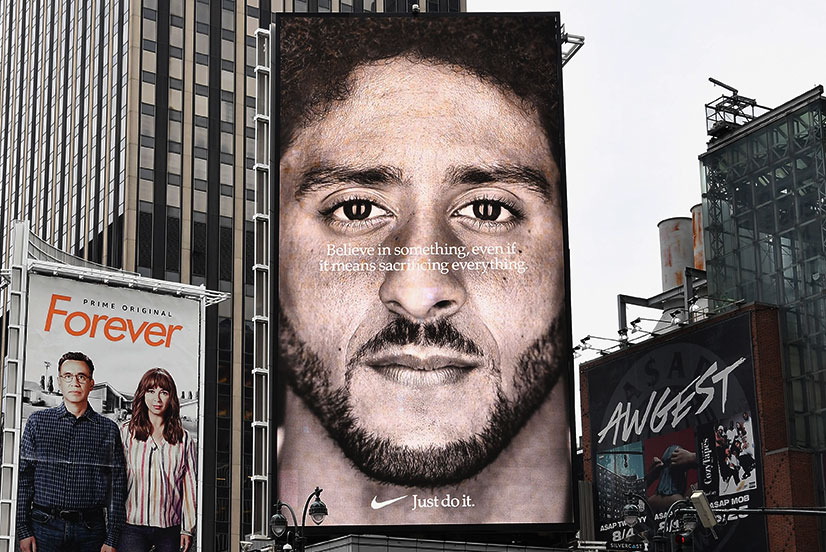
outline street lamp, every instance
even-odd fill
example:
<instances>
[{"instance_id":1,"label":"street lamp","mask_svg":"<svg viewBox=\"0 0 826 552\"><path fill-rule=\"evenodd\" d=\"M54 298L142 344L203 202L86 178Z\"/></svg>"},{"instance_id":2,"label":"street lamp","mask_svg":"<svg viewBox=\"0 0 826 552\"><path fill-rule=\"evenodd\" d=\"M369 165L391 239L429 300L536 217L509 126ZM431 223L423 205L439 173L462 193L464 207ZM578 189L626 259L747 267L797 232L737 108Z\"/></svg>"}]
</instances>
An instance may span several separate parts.
<instances>
[{"instance_id":1,"label":"street lamp","mask_svg":"<svg viewBox=\"0 0 826 552\"><path fill-rule=\"evenodd\" d=\"M295 530L294 541L298 552L304 552L305 541L304 532L307 513L309 512L311 518L315 524L320 525L328 514L327 505L319 498L323 489L317 488L308 496L303 510L301 527L298 525L294 510L290 505L279 500L275 506L276 513L270 517L270 527L272 532L276 538L280 538L287 532L288 526L288 521L282 512L282 507L286 507L290 512ZM292 550L292 547L288 543L284 546L284 550Z\"/></svg>"}]
</instances>

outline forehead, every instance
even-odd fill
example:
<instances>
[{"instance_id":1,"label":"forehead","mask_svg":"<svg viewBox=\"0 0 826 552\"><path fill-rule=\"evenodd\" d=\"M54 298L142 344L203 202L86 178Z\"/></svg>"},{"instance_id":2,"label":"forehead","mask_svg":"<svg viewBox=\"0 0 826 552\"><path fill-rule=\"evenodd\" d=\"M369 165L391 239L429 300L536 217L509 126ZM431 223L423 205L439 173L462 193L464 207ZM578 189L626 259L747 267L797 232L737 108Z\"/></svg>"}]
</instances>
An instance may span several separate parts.
<instances>
[{"instance_id":1,"label":"forehead","mask_svg":"<svg viewBox=\"0 0 826 552\"><path fill-rule=\"evenodd\" d=\"M425 158L427 151L447 160L447 151L456 163L491 163L500 158L509 158L533 166L555 167L548 141L536 110L513 94L454 66L396 58L384 62L358 67L350 77L351 92L347 99L334 103L324 116L298 131L282 162L290 164L298 153L308 163L331 161L343 162L354 161L370 164L406 157L411 163L433 161Z\"/></svg>"},{"instance_id":2,"label":"forehead","mask_svg":"<svg viewBox=\"0 0 826 552\"><path fill-rule=\"evenodd\" d=\"M141 386L148 390L159 389L166 389L171 386L169 380L163 373L155 372L145 377L141 383Z\"/></svg>"},{"instance_id":3,"label":"forehead","mask_svg":"<svg viewBox=\"0 0 826 552\"><path fill-rule=\"evenodd\" d=\"M76 373L83 373L89 376L90 372L89 368L84 361L76 360L67 360L62 364L60 372L65 373L65 372Z\"/></svg>"}]
</instances>

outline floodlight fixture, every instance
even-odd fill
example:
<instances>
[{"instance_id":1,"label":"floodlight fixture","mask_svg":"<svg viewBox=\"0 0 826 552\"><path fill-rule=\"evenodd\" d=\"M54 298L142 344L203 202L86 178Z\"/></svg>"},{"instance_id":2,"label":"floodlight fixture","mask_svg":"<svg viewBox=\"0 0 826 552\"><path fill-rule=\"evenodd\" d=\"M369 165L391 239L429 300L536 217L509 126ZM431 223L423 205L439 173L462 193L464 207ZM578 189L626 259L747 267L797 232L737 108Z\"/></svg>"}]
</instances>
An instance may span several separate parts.
<instances>
[{"instance_id":1,"label":"floodlight fixture","mask_svg":"<svg viewBox=\"0 0 826 552\"><path fill-rule=\"evenodd\" d=\"M704 492L701 490L694 490L690 496L690 500L696 511L700 521L705 528L712 528L718 524L717 520Z\"/></svg>"}]
</instances>

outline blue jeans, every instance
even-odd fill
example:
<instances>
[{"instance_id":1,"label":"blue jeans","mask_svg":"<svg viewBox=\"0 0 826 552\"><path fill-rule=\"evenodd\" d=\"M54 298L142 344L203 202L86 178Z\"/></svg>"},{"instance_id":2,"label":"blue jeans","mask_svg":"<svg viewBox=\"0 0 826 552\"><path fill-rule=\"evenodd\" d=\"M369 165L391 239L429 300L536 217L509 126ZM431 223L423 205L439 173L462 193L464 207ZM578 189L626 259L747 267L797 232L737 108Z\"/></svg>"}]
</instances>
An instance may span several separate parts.
<instances>
[{"instance_id":1,"label":"blue jeans","mask_svg":"<svg viewBox=\"0 0 826 552\"><path fill-rule=\"evenodd\" d=\"M180 526L175 526L167 528L126 524L121 532L120 543L117 548L118 552L148 552L154 544L154 552L179 552L181 530Z\"/></svg>"},{"instance_id":2,"label":"blue jeans","mask_svg":"<svg viewBox=\"0 0 826 552\"><path fill-rule=\"evenodd\" d=\"M71 522L62 520L35 509L31 513L33 531L38 552L99 552L106 538L106 529L104 520L89 522Z\"/></svg>"}]
</instances>

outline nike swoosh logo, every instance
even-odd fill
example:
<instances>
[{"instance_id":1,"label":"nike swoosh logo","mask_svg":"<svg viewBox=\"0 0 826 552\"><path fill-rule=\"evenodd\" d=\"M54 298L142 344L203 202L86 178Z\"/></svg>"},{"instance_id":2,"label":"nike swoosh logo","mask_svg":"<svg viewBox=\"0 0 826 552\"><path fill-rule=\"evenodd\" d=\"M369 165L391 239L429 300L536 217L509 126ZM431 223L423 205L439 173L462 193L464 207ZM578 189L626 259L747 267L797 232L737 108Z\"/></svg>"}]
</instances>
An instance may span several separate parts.
<instances>
[{"instance_id":1,"label":"nike swoosh logo","mask_svg":"<svg viewBox=\"0 0 826 552\"><path fill-rule=\"evenodd\" d=\"M401 500L405 498L410 495L404 495L399 497L383 501L378 501L376 496L372 499L371 504L371 509L377 510L385 507Z\"/></svg>"}]
</instances>

